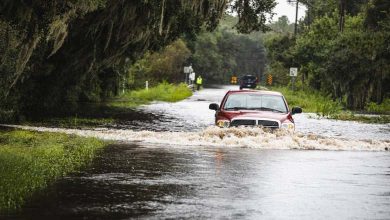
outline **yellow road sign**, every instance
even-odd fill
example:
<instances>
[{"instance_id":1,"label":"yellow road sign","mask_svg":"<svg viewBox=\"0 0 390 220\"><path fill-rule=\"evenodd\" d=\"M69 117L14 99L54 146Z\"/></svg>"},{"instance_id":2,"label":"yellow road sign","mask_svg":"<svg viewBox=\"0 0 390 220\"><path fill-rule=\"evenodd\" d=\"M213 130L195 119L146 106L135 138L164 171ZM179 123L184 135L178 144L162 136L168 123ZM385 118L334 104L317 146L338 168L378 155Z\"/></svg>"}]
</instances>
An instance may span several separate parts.
<instances>
[{"instance_id":1,"label":"yellow road sign","mask_svg":"<svg viewBox=\"0 0 390 220\"><path fill-rule=\"evenodd\" d=\"M231 84L237 84L237 77L236 76L232 76L231 79Z\"/></svg>"},{"instance_id":2,"label":"yellow road sign","mask_svg":"<svg viewBox=\"0 0 390 220\"><path fill-rule=\"evenodd\" d=\"M267 84L270 85L272 85L273 78L271 74L268 74L267 80Z\"/></svg>"}]
</instances>

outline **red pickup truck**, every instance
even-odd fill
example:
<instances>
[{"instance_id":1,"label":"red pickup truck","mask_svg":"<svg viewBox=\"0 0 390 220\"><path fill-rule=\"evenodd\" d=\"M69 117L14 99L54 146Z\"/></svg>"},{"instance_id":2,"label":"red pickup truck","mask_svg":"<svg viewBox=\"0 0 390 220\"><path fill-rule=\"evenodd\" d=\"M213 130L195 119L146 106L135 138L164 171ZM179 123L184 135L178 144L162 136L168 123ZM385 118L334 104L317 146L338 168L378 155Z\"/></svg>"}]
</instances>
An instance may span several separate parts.
<instances>
[{"instance_id":1,"label":"red pickup truck","mask_svg":"<svg viewBox=\"0 0 390 220\"><path fill-rule=\"evenodd\" d=\"M290 130L295 130L295 124L292 115L303 112L300 107L294 107L290 111L285 98L281 93L272 91L250 90L239 90L235 91L228 91L224 97L220 105L213 103L209 105L209 109L215 110L215 124L220 127L241 126L260 126L270 128L282 128Z\"/></svg>"}]
</instances>

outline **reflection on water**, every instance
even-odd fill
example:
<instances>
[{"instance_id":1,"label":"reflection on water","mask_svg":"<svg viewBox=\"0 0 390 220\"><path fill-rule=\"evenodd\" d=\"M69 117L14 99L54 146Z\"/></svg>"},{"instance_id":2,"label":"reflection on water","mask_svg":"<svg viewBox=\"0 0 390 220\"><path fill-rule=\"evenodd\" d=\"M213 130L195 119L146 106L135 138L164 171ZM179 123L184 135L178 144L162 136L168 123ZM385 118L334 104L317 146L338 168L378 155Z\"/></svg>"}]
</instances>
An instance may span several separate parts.
<instances>
[{"instance_id":1,"label":"reflection on water","mask_svg":"<svg viewBox=\"0 0 390 220\"><path fill-rule=\"evenodd\" d=\"M365 219L369 218L384 219L390 217L390 155L386 152L351 152L268 150L229 148L177 148L173 149L130 145L123 144L109 146L90 168L81 173L62 179L44 195L29 203L22 213L5 217L12 219L20 218L35 219L82 219L86 217L96 219L150 218L155 219L173 218L218 219L257 219L261 218L272 219Z\"/></svg>"}]
</instances>

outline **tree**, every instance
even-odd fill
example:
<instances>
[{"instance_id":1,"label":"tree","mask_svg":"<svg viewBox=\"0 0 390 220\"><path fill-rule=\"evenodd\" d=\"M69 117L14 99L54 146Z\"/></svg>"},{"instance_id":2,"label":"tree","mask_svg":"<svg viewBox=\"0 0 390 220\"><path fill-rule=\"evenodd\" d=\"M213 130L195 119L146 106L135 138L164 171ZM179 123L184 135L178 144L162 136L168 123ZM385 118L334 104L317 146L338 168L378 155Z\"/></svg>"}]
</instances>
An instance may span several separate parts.
<instances>
[{"instance_id":1,"label":"tree","mask_svg":"<svg viewBox=\"0 0 390 220\"><path fill-rule=\"evenodd\" d=\"M281 33L293 33L293 28L295 27L291 24L290 23L287 16L284 15L280 17L279 16L278 20L270 25L271 29L276 32Z\"/></svg>"},{"instance_id":2,"label":"tree","mask_svg":"<svg viewBox=\"0 0 390 220\"><path fill-rule=\"evenodd\" d=\"M388 1L380 0L373 0L368 3L364 0L358 1L343 1L345 13L343 31L340 33L340 14L333 12L338 12L335 3L340 1L333 0L319 1L301 1L311 6L311 15L315 15L310 27L298 35L297 39L287 44L289 37L281 35L271 35L266 43L272 73L285 70L290 65L297 65L302 79L302 85L309 86L313 89L322 91L325 95L330 95L344 104L348 109L364 109L367 103L372 102L382 103L389 95L389 88L390 74L389 70L390 56L388 47L390 39L390 9ZM324 6L320 11L318 6Z\"/></svg>"},{"instance_id":3,"label":"tree","mask_svg":"<svg viewBox=\"0 0 390 220\"><path fill-rule=\"evenodd\" d=\"M239 76L247 74L257 75L260 79L264 71L265 65L265 54L264 47L259 39L254 39L247 35L243 35L231 30L223 21L221 27L213 33L204 33L200 35L195 42L194 53L191 59L195 72L200 73L208 82L221 83L229 83L232 75Z\"/></svg>"},{"instance_id":4,"label":"tree","mask_svg":"<svg viewBox=\"0 0 390 220\"><path fill-rule=\"evenodd\" d=\"M178 82L183 81L183 67L191 54L185 43L182 39L178 39L160 51L146 53L144 57L135 62L129 69L128 72L129 75L127 83L129 88L139 88L144 86L145 81L149 81L150 85L155 85L160 82L165 81L174 82Z\"/></svg>"},{"instance_id":5,"label":"tree","mask_svg":"<svg viewBox=\"0 0 390 220\"><path fill-rule=\"evenodd\" d=\"M2 73L0 77L0 91L1 109L29 113L39 113L51 110L63 110L64 103L70 106L77 107L77 101L98 101L116 93L118 86L126 75L125 66L135 61L147 51L154 51L159 50L182 36L193 38L204 27L208 30L213 30L228 7L236 11L240 19L237 25L237 29L242 32L249 32L255 30L266 30L265 24L274 6L274 0L238 0L234 1L218 0L201 1L165 0L146 0L136 1L118 0L114 1L100 0L79 1L45 0L30 1L22 0L2 0L0 4L0 50L1 58L0 69Z\"/></svg>"},{"instance_id":6,"label":"tree","mask_svg":"<svg viewBox=\"0 0 390 220\"><path fill-rule=\"evenodd\" d=\"M295 43L295 39L287 34L274 34L267 37L265 41L265 45L267 49L267 57L269 61L269 68L268 73L272 75L274 84L284 85L288 84L290 79L288 75L289 69L290 67L295 66L293 62L293 57L291 53L291 48Z\"/></svg>"},{"instance_id":7,"label":"tree","mask_svg":"<svg viewBox=\"0 0 390 220\"><path fill-rule=\"evenodd\" d=\"M272 10L276 5L275 0L235 0L230 4L230 8L237 13L238 17L238 22L235 26L240 33L249 33L255 31L262 31L264 32L269 30L269 28L266 24L270 19L273 15Z\"/></svg>"}]
</instances>

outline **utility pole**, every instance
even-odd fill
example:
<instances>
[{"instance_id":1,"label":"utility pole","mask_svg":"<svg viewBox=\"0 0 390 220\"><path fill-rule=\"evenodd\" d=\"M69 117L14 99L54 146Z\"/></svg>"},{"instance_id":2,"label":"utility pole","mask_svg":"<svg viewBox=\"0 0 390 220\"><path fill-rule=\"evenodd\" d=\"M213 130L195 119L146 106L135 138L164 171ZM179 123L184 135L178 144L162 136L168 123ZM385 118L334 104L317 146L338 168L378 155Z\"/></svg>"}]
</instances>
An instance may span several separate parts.
<instances>
[{"instance_id":1,"label":"utility pole","mask_svg":"<svg viewBox=\"0 0 390 220\"><path fill-rule=\"evenodd\" d=\"M298 26L297 28L298 16L298 12L299 0L291 1L293 0L287 0L288 3L292 3L295 2L296 4L296 14L295 19L294 32L294 36L298 35L297 34L297 30Z\"/></svg>"},{"instance_id":2,"label":"utility pole","mask_svg":"<svg viewBox=\"0 0 390 220\"><path fill-rule=\"evenodd\" d=\"M300 1L296 0L296 10L295 23L294 32L294 36L298 35L297 34L297 28L298 14L298 6L299 2Z\"/></svg>"}]
</instances>

